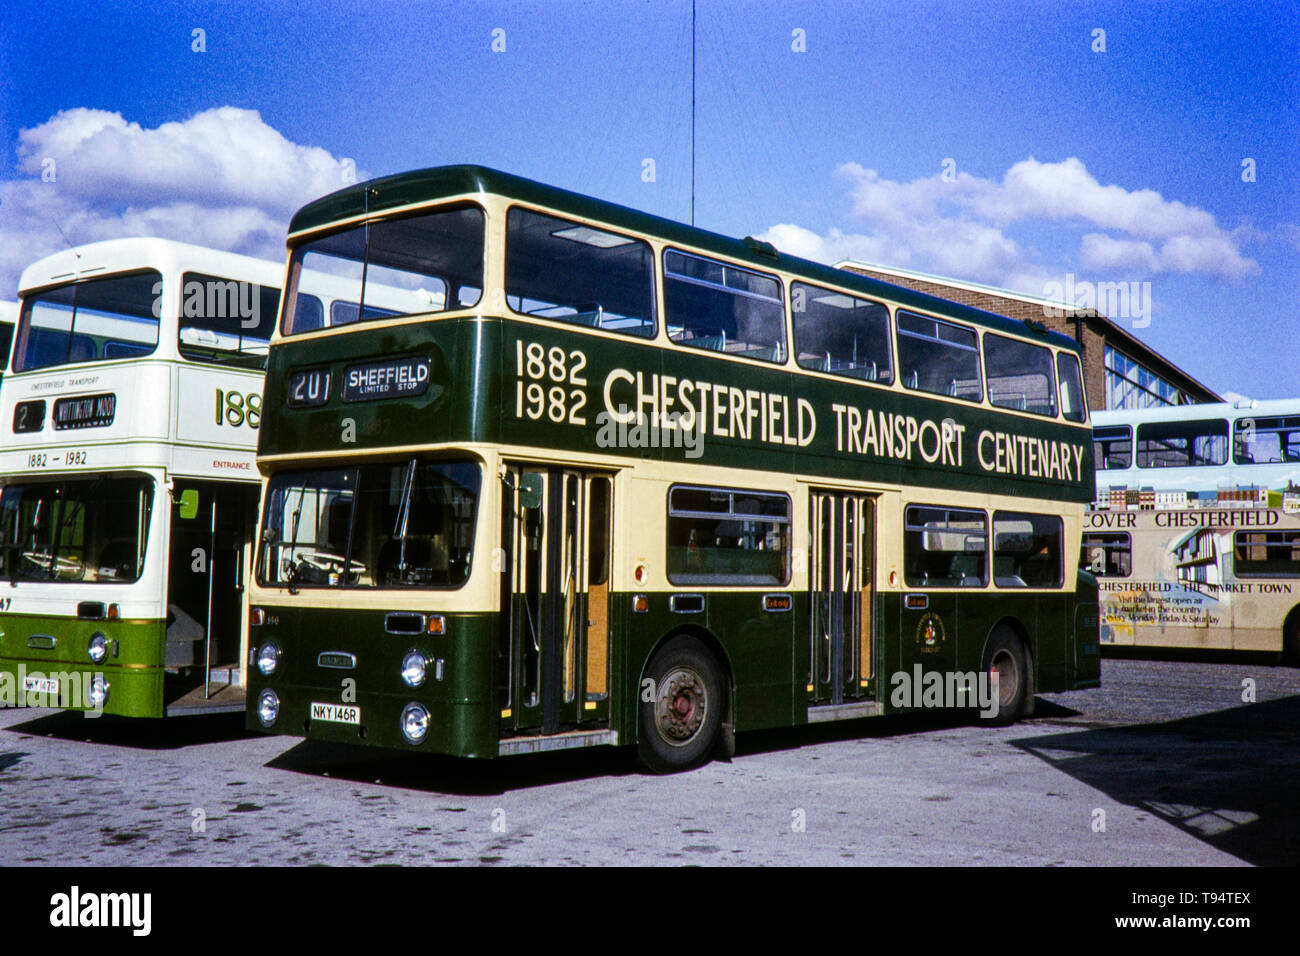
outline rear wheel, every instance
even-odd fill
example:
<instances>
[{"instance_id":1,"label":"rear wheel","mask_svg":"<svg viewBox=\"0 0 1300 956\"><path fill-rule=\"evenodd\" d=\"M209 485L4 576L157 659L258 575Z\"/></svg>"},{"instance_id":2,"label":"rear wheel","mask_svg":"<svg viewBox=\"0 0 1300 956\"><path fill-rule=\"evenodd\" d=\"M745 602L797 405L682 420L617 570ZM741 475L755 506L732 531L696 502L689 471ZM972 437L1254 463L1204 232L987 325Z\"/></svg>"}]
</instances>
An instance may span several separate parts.
<instances>
[{"instance_id":1,"label":"rear wheel","mask_svg":"<svg viewBox=\"0 0 1300 956\"><path fill-rule=\"evenodd\" d=\"M652 657L644 677L653 682L640 700L638 751L641 762L652 771L659 773L675 772L693 767L706 760L717 742L725 706L720 669L712 656L697 640L680 636L665 645Z\"/></svg>"},{"instance_id":2,"label":"rear wheel","mask_svg":"<svg viewBox=\"0 0 1300 956\"><path fill-rule=\"evenodd\" d=\"M1289 615L1283 627L1283 641L1281 659L1283 665L1294 667L1300 667L1300 608Z\"/></svg>"},{"instance_id":3,"label":"rear wheel","mask_svg":"<svg viewBox=\"0 0 1300 956\"><path fill-rule=\"evenodd\" d=\"M993 720L1000 725L1013 723L1025 714L1029 700L1029 658L1023 643L1017 634L1007 626L999 626L990 637L985 651L984 671L989 674L991 685L993 676L997 675L997 689L998 711Z\"/></svg>"}]
</instances>

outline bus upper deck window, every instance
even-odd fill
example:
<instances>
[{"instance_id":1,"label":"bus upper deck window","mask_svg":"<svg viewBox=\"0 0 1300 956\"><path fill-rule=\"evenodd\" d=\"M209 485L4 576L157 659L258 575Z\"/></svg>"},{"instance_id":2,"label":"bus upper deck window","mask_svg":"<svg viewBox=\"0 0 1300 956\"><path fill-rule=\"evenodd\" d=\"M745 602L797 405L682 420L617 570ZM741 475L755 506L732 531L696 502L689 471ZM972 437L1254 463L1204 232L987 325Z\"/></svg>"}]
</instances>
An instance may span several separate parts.
<instances>
[{"instance_id":1,"label":"bus upper deck window","mask_svg":"<svg viewBox=\"0 0 1300 956\"><path fill-rule=\"evenodd\" d=\"M1098 469L1102 470L1131 468L1132 462L1132 449L1131 430L1129 426L1098 426L1093 429L1094 460Z\"/></svg>"},{"instance_id":2,"label":"bus upper deck window","mask_svg":"<svg viewBox=\"0 0 1300 956\"><path fill-rule=\"evenodd\" d=\"M1057 371L1059 383L1061 411L1064 417L1069 421L1084 422L1088 416L1084 395L1084 390L1078 358L1074 355L1066 352L1058 352L1057 357Z\"/></svg>"},{"instance_id":3,"label":"bus upper deck window","mask_svg":"<svg viewBox=\"0 0 1300 956\"><path fill-rule=\"evenodd\" d=\"M666 250L663 257L665 314L670 338L676 343L770 362L783 363L786 358L786 336L781 284L776 278L724 262L674 250Z\"/></svg>"},{"instance_id":4,"label":"bus upper deck window","mask_svg":"<svg viewBox=\"0 0 1300 956\"><path fill-rule=\"evenodd\" d=\"M506 274L506 302L513 312L640 337L653 337L656 330L652 248L644 241L514 206L507 215Z\"/></svg>"},{"instance_id":5,"label":"bus upper deck window","mask_svg":"<svg viewBox=\"0 0 1300 956\"><path fill-rule=\"evenodd\" d=\"M884 305L804 283L793 283L791 287L791 304L796 361L803 368L884 384L892 383L894 377L891 357L888 310Z\"/></svg>"},{"instance_id":6,"label":"bus upper deck window","mask_svg":"<svg viewBox=\"0 0 1300 956\"><path fill-rule=\"evenodd\" d=\"M972 329L926 316L899 310L896 315L898 362L903 385L910 389L977 402L983 397L977 334Z\"/></svg>"},{"instance_id":7,"label":"bus upper deck window","mask_svg":"<svg viewBox=\"0 0 1300 956\"><path fill-rule=\"evenodd\" d=\"M1197 421L1150 422L1139 424L1137 430L1137 463L1139 468L1182 467L1224 465L1228 457L1228 424L1226 420L1213 419Z\"/></svg>"},{"instance_id":8,"label":"bus upper deck window","mask_svg":"<svg viewBox=\"0 0 1300 956\"><path fill-rule=\"evenodd\" d=\"M189 360L264 369L279 302L280 290L275 287L187 271L182 278L182 298L179 323L178 348L182 356Z\"/></svg>"},{"instance_id":9,"label":"bus upper deck window","mask_svg":"<svg viewBox=\"0 0 1300 956\"><path fill-rule=\"evenodd\" d=\"M1300 417L1242 417L1233 422L1234 446L1234 460L1236 464L1300 463Z\"/></svg>"},{"instance_id":10,"label":"bus upper deck window","mask_svg":"<svg viewBox=\"0 0 1300 956\"><path fill-rule=\"evenodd\" d=\"M1056 417L1057 399L1051 351L1044 347L990 333L984 333L984 355L989 401L995 406L1025 411L1048 417Z\"/></svg>"}]
</instances>

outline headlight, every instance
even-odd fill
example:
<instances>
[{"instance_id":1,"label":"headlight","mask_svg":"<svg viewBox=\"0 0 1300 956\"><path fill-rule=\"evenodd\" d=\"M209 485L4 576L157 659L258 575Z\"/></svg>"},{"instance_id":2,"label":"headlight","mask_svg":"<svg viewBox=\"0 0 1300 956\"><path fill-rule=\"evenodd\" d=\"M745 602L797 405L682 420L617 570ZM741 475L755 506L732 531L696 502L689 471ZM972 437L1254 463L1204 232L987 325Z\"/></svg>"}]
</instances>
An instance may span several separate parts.
<instances>
[{"instance_id":1,"label":"headlight","mask_svg":"<svg viewBox=\"0 0 1300 956\"><path fill-rule=\"evenodd\" d=\"M263 690L259 696L257 709L258 719L264 727L269 727L274 724L278 716L279 706L278 695L272 690L268 688Z\"/></svg>"},{"instance_id":2,"label":"headlight","mask_svg":"<svg viewBox=\"0 0 1300 956\"><path fill-rule=\"evenodd\" d=\"M91 661L98 664L104 661L107 655L108 647L108 640L104 634L100 632L95 632L89 640L88 647L88 655Z\"/></svg>"},{"instance_id":3,"label":"headlight","mask_svg":"<svg viewBox=\"0 0 1300 956\"><path fill-rule=\"evenodd\" d=\"M271 677L277 669L280 650L274 642L266 641L259 646L257 654L256 663L259 672L266 677Z\"/></svg>"},{"instance_id":4,"label":"headlight","mask_svg":"<svg viewBox=\"0 0 1300 956\"><path fill-rule=\"evenodd\" d=\"M405 707L401 716L401 730L408 741L414 744L420 743L427 736L430 720L430 715L426 708L418 703L412 702Z\"/></svg>"},{"instance_id":5,"label":"headlight","mask_svg":"<svg viewBox=\"0 0 1300 956\"><path fill-rule=\"evenodd\" d=\"M109 694L109 685L105 679L100 675L94 675L91 680L88 693L88 700L92 707L102 707L107 701Z\"/></svg>"},{"instance_id":6,"label":"headlight","mask_svg":"<svg viewBox=\"0 0 1300 956\"><path fill-rule=\"evenodd\" d=\"M416 688L423 684L426 678L427 668L427 660L421 652L413 649L407 653L402 662L401 675L404 682L411 688Z\"/></svg>"}]
</instances>

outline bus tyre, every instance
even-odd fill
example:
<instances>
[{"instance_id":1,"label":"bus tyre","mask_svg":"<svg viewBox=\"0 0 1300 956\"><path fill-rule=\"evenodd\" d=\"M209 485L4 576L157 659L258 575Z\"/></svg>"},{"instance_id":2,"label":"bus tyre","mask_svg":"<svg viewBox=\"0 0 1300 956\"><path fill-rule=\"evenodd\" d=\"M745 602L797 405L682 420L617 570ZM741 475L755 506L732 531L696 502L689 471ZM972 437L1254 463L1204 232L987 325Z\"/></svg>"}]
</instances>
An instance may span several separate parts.
<instances>
[{"instance_id":1,"label":"bus tyre","mask_svg":"<svg viewBox=\"0 0 1300 956\"><path fill-rule=\"evenodd\" d=\"M1300 613L1293 611L1284 624L1282 650L1280 661L1284 666L1300 667Z\"/></svg>"},{"instance_id":2,"label":"bus tyre","mask_svg":"<svg viewBox=\"0 0 1300 956\"><path fill-rule=\"evenodd\" d=\"M1013 723L1026 713L1029 695L1029 659L1022 641L1014 631L1005 626L998 626L990 636L985 652L984 671L992 676L995 670L998 676L998 711L992 722L1002 725Z\"/></svg>"},{"instance_id":3,"label":"bus tyre","mask_svg":"<svg viewBox=\"0 0 1300 956\"><path fill-rule=\"evenodd\" d=\"M653 684L642 683L639 711L638 755L644 766L656 773L669 773L688 769L706 761L717 743L725 707L724 694L718 666L712 655L694 639L679 637L670 641L653 655L644 675Z\"/></svg>"}]
</instances>

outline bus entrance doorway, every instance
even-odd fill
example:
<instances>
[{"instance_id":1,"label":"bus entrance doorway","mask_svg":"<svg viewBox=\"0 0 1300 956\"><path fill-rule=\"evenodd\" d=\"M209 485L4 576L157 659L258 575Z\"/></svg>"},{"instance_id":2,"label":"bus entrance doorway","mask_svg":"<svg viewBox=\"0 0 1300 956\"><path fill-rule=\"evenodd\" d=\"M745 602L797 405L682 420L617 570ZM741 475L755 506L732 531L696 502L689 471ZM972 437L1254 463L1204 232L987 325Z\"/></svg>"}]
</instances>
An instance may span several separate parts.
<instances>
[{"instance_id":1,"label":"bus entrance doorway","mask_svg":"<svg viewBox=\"0 0 1300 956\"><path fill-rule=\"evenodd\" d=\"M551 735L608 719L609 578L611 547L611 477L558 468L532 470L509 465L503 478L501 705L503 730Z\"/></svg>"},{"instance_id":2,"label":"bus entrance doorway","mask_svg":"<svg viewBox=\"0 0 1300 956\"><path fill-rule=\"evenodd\" d=\"M255 523L259 489L254 485L177 480L171 492L170 539L167 596L164 703L167 715L244 709L243 683L239 678L246 616L244 576L249 544Z\"/></svg>"},{"instance_id":3,"label":"bus entrance doorway","mask_svg":"<svg viewBox=\"0 0 1300 956\"><path fill-rule=\"evenodd\" d=\"M811 615L809 688L815 704L837 705L874 697L874 604L875 496L814 489L810 495L810 587Z\"/></svg>"}]
</instances>

